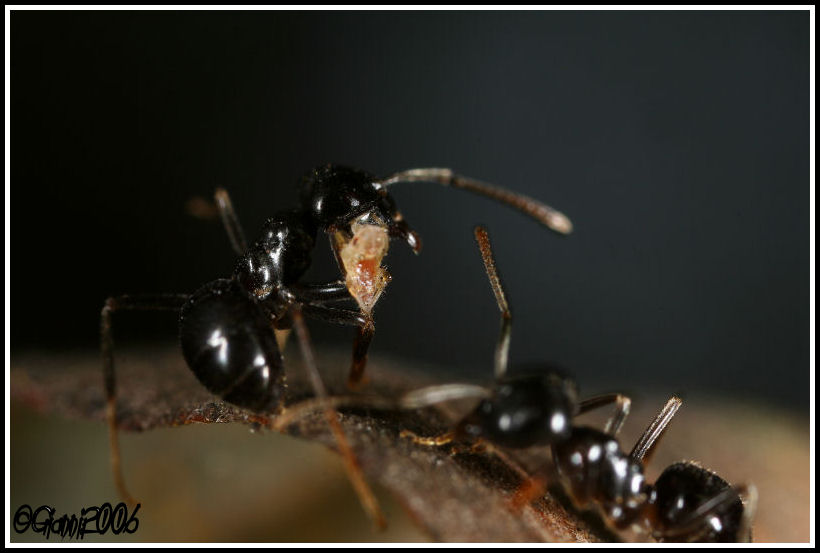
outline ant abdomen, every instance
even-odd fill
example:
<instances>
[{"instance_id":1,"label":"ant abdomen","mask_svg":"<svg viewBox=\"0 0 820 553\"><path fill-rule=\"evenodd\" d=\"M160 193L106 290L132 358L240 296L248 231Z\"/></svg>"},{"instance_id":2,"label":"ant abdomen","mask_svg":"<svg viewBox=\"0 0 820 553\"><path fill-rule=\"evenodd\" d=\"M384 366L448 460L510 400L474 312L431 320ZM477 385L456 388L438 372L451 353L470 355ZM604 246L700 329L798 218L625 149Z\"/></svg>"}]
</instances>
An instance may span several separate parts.
<instances>
[{"instance_id":1,"label":"ant abdomen","mask_svg":"<svg viewBox=\"0 0 820 553\"><path fill-rule=\"evenodd\" d=\"M461 422L456 430L457 434L477 438L483 438L502 447L519 448L550 444L567 438L570 434L571 422L577 411L577 390L575 382L552 371L539 374L528 374L501 377L496 383L490 396L482 400L474 411Z\"/></svg>"},{"instance_id":2,"label":"ant abdomen","mask_svg":"<svg viewBox=\"0 0 820 553\"><path fill-rule=\"evenodd\" d=\"M740 536L744 513L744 506L738 493L724 480L718 475L691 462L678 462L666 468L654 485L657 523L657 531L661 536L674 541L723 542L750 541L750 535ZM722 495L728 495L727 499L714 506L705 513L700 513L707 502L713 502ZM691 522L698 519L697 524Z\"/></svg>"},{"instance_id":3,"label":"ant abdomen","mask_svg":"<svg viewBox=\"0 0 820 553\"><path fill-rule=\"evenodd\" d=\"M181 346L186 362L201 383L210 391L232 404L259 412L269 412L280 404L284 377L283 363L268 313L233 279L220 279L207 284L195 292L181 308L179 324Z\"/></svg>"},{"instance_id":4,"label":"ant abdomen","mask_svg":"<svg viewBox=\"0 0 820 553\"><path fill-rule=\"evenodd\" d=\"M578 507L585 508L593 505L600 509L605 518L618 527L625 527L639 516L642 508L648 502L650 489L646 482L641 464L633 460L622 451L616 438L598 430L587 427L574 427L569 439L552 445L553 458L557 471Z\"/></svg>"}]
</instances>

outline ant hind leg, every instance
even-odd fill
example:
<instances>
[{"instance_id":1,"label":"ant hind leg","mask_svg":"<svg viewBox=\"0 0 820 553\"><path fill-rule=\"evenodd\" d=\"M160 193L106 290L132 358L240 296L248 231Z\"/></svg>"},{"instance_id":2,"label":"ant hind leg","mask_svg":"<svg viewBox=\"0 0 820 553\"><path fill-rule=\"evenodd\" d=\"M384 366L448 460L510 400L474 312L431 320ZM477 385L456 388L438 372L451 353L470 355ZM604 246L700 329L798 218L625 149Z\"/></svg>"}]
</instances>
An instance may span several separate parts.
<instances>
[{"instance_id":1,"label":"ant hind leg","mask_svg":"<svg viewBox=\"0 0 820 553\"><path fill-rule=\"evenodd\" d=\"M112 331L112 315L115 311L124 310L148 310L177 311L187 299L189 295L177 294L163 294L147 296L132 296L126 295L107 298L101 311L100 327L102 366L106 399L106 416L108 427L110 450L110 459L114 482L120 496L128 503L135 504L136 502L128 492L123 476L118 436L116 399L117 395L114 359L114 345Z\"/></svg>"}]
</instances>

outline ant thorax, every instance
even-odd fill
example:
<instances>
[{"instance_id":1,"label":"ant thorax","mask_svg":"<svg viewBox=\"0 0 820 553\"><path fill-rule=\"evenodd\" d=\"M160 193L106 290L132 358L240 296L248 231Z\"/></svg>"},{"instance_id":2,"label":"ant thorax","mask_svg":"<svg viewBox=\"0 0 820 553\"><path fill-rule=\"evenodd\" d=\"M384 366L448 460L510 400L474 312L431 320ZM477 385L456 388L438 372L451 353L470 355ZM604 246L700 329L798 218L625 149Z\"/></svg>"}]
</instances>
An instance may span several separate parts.
<instances>
[{"instance_id":1,"label":"ant thorax","mask_svg":"<svg viewBox=\"0 0 820 553\"><path fill-rule=\"evenodd\" d=\"M389 237L387 225L381 218L371 212L351 220L350 232L338 230L333 234L333 245L341 268L345 275L345 282L349 292L364 313L370 314L384 289L391 279L390 273L380 264L387 253L389 245Z\"/></svg>"}]
</instances>

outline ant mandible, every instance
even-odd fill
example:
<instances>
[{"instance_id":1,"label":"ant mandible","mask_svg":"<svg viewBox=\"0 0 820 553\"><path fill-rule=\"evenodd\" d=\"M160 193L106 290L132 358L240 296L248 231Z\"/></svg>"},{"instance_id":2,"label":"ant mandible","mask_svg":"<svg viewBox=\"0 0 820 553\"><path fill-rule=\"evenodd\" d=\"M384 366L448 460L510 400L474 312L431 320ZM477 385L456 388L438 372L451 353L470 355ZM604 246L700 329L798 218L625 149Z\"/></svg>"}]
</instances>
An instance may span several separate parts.
<instances>
[{"instance_id":1,"label":"ant mandible","mask_svg":"<svg viewBox=\"0 0 820 553\"><path fill-rule=\"evenodd\" d=\"M190 369L206 388L230 403L262 414L280 410L283 404L284 372L282 356L274 331L296 327L316 397L321 401L327 397L317 371L312 370L302 315L340 324L357 326L349 384L355 387L363 378L368 348L375 329L370 313L391 276L381 265L391 238L401 238L418 254L422 241L403 218L386 188L398 182L430 181L471 191L518 209L556 232L567 234L573 229L568 217L536 200L438 168L410 169L379 179L364 171L337 165L323 165L312 170L301 179L301 207L277 213L265 222L259 236L249 247L226 190L217 190L215 199L230 241L239 258L231 277L206 283L192 294L128 295L107 298L101 313L101 348L113 471L117 488L123 497L130 498L122 476L117 435L116 390L111 323L112 313L121 310L170 310L179 312L179 334L183 355ZM344 280L309 285L300 281L310 265L312 250L320 227L328 234ZM334 413L328 407L327 416L353 482L367 510L379 524L384 520L357 466ZM331 307L331 303L354 299L360 310Z\"/></svg>"},{"instance_id":2,"label":"ant mandible","mask_svg":"<svg viewBox=\"0 0 820 553\"><path fill-rule=\"evenodd\" d=\"M548 446L552 453L553 473L572 502L579 509L597 511L606 525L618 531L629 530L640 536L649 536L659 541L702 541L706 542L751 541L751 524L756 504L756 489L751 485L733 487L716 474L690 461L676 463L666 468L654 484L646 483L644 467L682 402L677 396L671 398L643 433L629 455L623 452L616 438L629 413L631 400L622 394L607 394L579 401L577 384L562 372L548 368L511 375L506 373L512 317L496 267L487 233L480 226L475 233L485 267L501 313L501 328L495 354L495 381L491 389L471 384L456 383L428 386L405 394L393 402L375 398L335 397L328 399L334 406L361 405L415 409L456 399L481 398L477 407L457 423L452 431L432 438L420 437L406 430L402 435L424 445L439 446L462 440L472 441L475 447L483 443L524 478L525 483L516 494L514 505L519 506L537 497L544 489L544 478L530 476L501 450ZM575 416L614 403L615 409L602 430L571 424ZM275 422L282 428L316 406L306 402Z\"/></svg>"}]
</instances>

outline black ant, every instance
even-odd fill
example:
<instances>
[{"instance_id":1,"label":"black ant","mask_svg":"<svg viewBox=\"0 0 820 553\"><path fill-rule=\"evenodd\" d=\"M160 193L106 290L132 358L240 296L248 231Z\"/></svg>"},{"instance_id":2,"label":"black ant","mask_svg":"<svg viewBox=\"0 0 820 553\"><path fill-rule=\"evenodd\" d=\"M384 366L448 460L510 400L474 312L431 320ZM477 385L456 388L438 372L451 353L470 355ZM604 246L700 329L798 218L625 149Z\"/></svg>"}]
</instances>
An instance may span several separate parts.
<instances>
[{"instance_id":1,"label":"black ant","mask_svg":"<svg viewBox=\"0 0 820 553\"><path fill-rule=\"evenodd\" d=\"M630 454L623 453L616 437L629 413L631 400L622 394L607 394L579 401L577 385L572 379L556 370L546 369L510 375L506 372L511 329L511 313L496 269L488 234L479 226L474 233L501 313L502 324L495 355L495 384L489 389L477 385L456 383L431 386L407 393L393 403L396 408L413 409L462 398L482 398L476 408L458 422L453 430L440 436L425 439L405 430L402 435L424 445L439 446L462 440L473 441L473 449L486 442L491 450L523 476L526 482L516 494L515 507L534 499L544 490L544 479L530 476L498 448L518 449L539 446L550 446L554 473L572 503L579 509L598 511L606 526L663 541L693 541L716 542L751 541L751 523L756 503L756 491L752 485L733 487L716 474L688 461L669 465L653 485L645 481L644 467L662 435L682 403L681 399L673 396L643 433ZM572 424L574 417L609 404L615 404L615 409L602 430ZM328 400L335 406L367 404L362 397L335 397ZM276 423L281 426L289 424L312 406L307 401L301 408L290 412ZM369 403L374 407L388 406L389 402L372 399Z\"/></svg>"},{"instance_id":2,"label":"black ant","mask_svg":"<svg viewBox=\"0 0 820 553\"><path fill-rule=\"evenodd\" d=\"M284 330L290 327L287 312L290 305L300 303L306 316L338 324L359 327L354 343L348 386L356 388L363 380L369 346L375 331L372 310L392 277L381 264L388 251L390 238L401 238L418 254L422 250L421 238L407 223L387 190L390 185L403 182L432 182L469 191L508 205L531 217L558 234L569 234L573 225L565 215L537 200L439 168L411 169L380 178L364 171L343 166L329 164L314 168L300 179L300 207L278 213L266 221L258 239L248 248L241 228L226 191L220 188L215 195L216 204L233 247L239 258L232 276L270 312L275 328ZM319 228L327 234L343 279L320 284L304 284L300 280L310 265L312 252ZM327 304L354 299L359 310L332 307Z\"/></svg>"},{"instance_id":3,"label":"black ant","mask_svg":"<svg viewBox=\"0 0 820 553\"><path fill-rule=\"evenodd\" d=\"M554 469L573 503L581 509L593 508L601 514L605 522L620 530L629 529L639 534L648 534L661 541L751 541L750 528L756 494L752 486L732 487L716 474L690 462L676 463L667 468L653 485L644 480L644 466L665 430L682 403L679 397L672 397L644 432L630 453L626 455L615 438L629 413L630 399L620 394L611 394L578 401L576 384L568 377L552 370L508 377L506 368L511 326L511 314L495 265L488 235L480 226L475 233L485 267L502 314L502 330L498 342L495 367L496 381L488 396L455 427L453 438L485 439L493 445L505 448L522 448L534 446L551 446ZM574 417L610 403L617 405L615 412L607 421L603 431L571 424ZM436 387L413 393L412 402L422 404L426 398L435 399ZM741 495L746 495L747 505L743 504ZM450 393L457 391L449 384Z\"/></svg>"},{"instance_id":4,"label":"black ant","mask_svg":"<svg viewBox=\"0 0 820 553\"><path fill-rule=\"evenodd\" d=\"M192 294L165 294L149 296L120 296L107 298L101 313L101 343L113 472L120 495L129 498L121 472L116 420L116 393L111 316L117 310L170 310L179 312L179 333L183 355L189 367L206 388L230 403L262 414L281 410L284 403L284 373L282 356L274 330L296 328L315 394L321 403L327 397L307 345L307 333L302 316L358 327L349 382L352 387L362 380L369 345L375 329L370 312L391 277L381 265L391 238L401 238L418 254L421 248L421 238L407 224L386 188L397 182L430 181L478 193L522 211L555 231L568 234L572 227L569 218L536 200L438 168L412 169L378 179L367 172L337 165L323 165L312 170L301 179L301 207L277 213L266 221L258 238L249 247L226 190L217 190L215 200L233 249L240 256L231 277L207 283ZM311 263L311 254L319 228L328 234L344 280L310 285L299 281ZM368 511L379 524L383 520L375 501L360 472L333 411L327 408L326 413L354 484ZM359 310L330 307L331 303L355 299Z\"/></svg>"}]
</instances>

